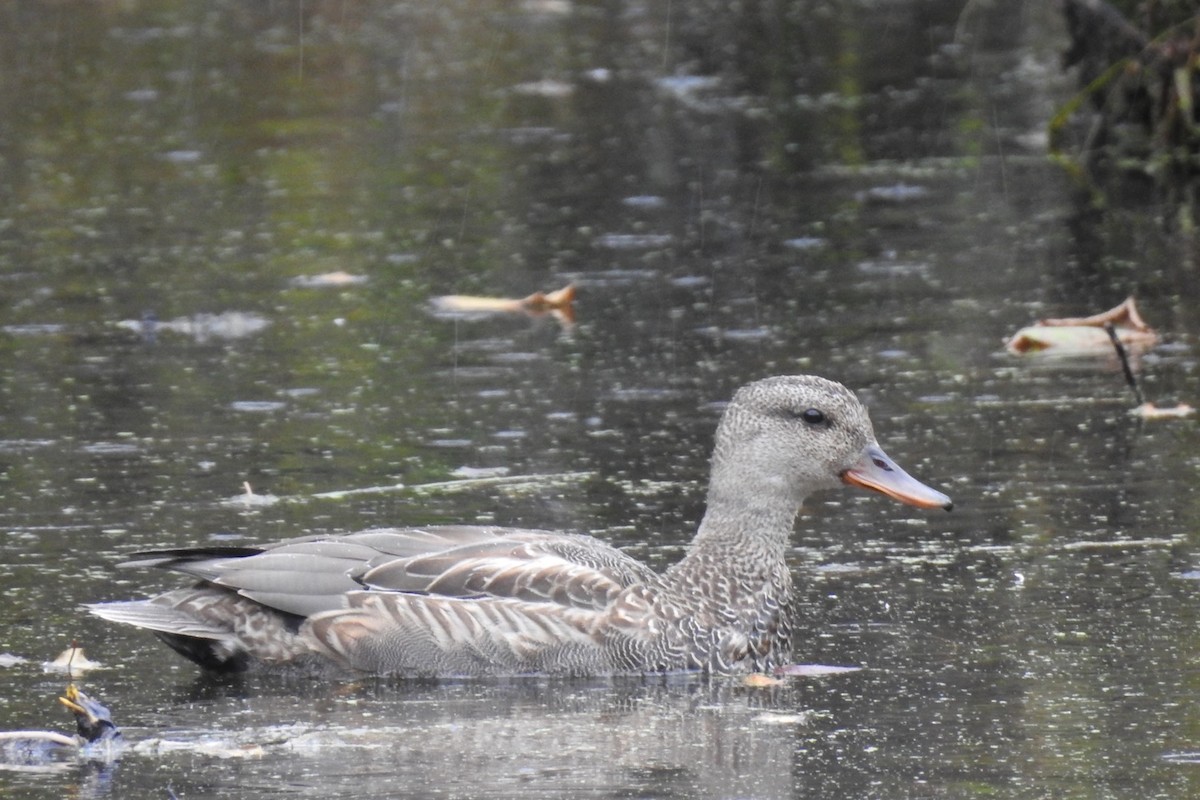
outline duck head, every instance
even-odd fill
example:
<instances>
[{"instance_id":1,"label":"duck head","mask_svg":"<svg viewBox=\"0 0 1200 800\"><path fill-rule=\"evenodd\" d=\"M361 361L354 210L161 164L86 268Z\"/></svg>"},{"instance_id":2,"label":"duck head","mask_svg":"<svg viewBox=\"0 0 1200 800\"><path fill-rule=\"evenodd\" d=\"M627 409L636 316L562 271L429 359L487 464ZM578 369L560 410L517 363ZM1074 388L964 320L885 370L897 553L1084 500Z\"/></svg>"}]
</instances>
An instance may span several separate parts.
<instances>
[{"instance_id":1,"label":"duck head","mask_svg":"<svg viewBox=\"0 0 1200 800\"><path fill-rule=\"evenodd\" d=\"M769 377L744 386L735 395L721 421L715 442L710 503L730 496L778 498L797 509L805 497L815 490L831 488L843 483L868 489L917 507L951 509L951 498L913 478L885 453L876 440L867 410L851 391L839 383L811 375Z\"/></svg>"}]
</instances>

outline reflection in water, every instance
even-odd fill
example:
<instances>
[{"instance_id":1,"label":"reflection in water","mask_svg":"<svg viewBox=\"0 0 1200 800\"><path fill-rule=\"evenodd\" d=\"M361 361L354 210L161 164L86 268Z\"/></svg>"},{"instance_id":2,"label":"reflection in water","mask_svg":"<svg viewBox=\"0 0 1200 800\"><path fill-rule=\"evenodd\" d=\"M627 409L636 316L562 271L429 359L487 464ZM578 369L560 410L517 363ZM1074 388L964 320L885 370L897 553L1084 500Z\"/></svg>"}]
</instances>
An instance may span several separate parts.
<instances>
[{"instance_id":1,"label":"reflection in water","mask_svg":"<svg viewBox=\"0 0 1200 800\"><path fill-rule=\"evenodd\" d=\"M159 320L153 312L148 312L139 320L122 320L116 323L116 327L138 333L147 344L154 344L161 333L172 333L189 337L198 342L206 342L213 339L239 339L259 333L270 324L269 320L259 315L233 311L228 311L217 314L200 314L168 320Z\"/></svg>"},{"instance_id":2,"label":"reflection in water","mask_svg":"<svg viewBox=\"0 0 1200 800\"><path fill-rule=\"evenodd\" d=\"M1196 403L1194 245L1160 224L1171 212L1132 192L1099 209L1069 195L1065 178L1044 160L1045 124L1075 84L1060 68L1066 37L1053 8L936 2L810 4L308 3L10 4L0 27L0 467L4 652L3 728L42 727L43 697L61 688L34 666L78 637L112 669L87 676L135 741L183 743L128 755L103 789L82 771L39 777L0 771L0 794L31 797L303 794L311 797L590 796L892 797L1189 796L1197 794L1194 665L1197 643L1195 424L1132 422L1120 373L1102 364L1033 368L1001 354L1001 339L1032 319L1083 314L1133 294L1165 340L1139 366L1149 398ZM188 693L194 674L148 641L86 621L77 606L135 592L109 565L139 547L256 541L306 533L459 520L592 531L659 567L678 558L696 523L715 416L735 386L770 373L819 371L860 391L892 453L960 501L953 515L930 522L863 497L819 496L798 524L791 559L798 591L798 660L866 669L766 690L718 686L449 685L445 686L234 684ZM570 282L579 287L578 324L568 334L550 319L433 320L428 298L449 293L513 296ZM241 312L271 324L245 337L133 336L113 326L151 309L164 321ZM497 468L520 475L581 475L561 485L424 494L346 490L426 484ZM261 745L252 759L200 752L212 740ZM241 486L303 503L225 503ZM341 274L365 278L312 288L302 278ZM343 746L381 730L391 746Z\"/></svg>"},{"instance_id":3,"label":"reflection in water","mask_svg":"<svg viewBox=\"0 0 1200 800\"><path fill-rule=\"evenodd\" d=\"M185 756L188 749L225 748L230 753L257 747L253 762L238 764L244 779L270 776L286 763L298 778L295 789L303 796L322 796L321 792L355 792L364 797L394 797L399 790L440 796L479 793L500 797L606 796L634 791L652 796L744 797L788 795L792 786L792 746L787 732L808 723L803 715L780 712L769 697L730 688L712 688L701 685L581 685L561 682L461 685L423 689L412 686L363 688L343 696L306 697L303 691L269 699L257 695L237 702L253 725L226 728L229 733L185 731L138 748L141 755L171 761ZM228 718L228 698L209 698L219 716ZM282 717L288 709L299 710L300 719ZM369 786L361 785L361 775L374 776Z\"/></svg>"}]
</instances>

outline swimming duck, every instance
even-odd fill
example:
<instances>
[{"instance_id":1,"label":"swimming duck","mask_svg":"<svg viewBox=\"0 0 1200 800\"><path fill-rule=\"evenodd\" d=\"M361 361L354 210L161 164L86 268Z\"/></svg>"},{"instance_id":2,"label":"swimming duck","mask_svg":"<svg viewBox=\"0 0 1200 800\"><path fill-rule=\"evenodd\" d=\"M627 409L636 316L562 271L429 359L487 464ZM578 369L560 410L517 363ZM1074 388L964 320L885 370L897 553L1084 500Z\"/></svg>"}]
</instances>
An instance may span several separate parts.
<instances>
[{"instance_id":1,"label":"swimming duck","mask_svg":"<svg viewBox=\"0 0 1200 800\"><path fill-rule=\"evenodd\" d=\"M921 508L952 508L950 498L910 477L877 444L866 409L845 386L814 375L770 377L742 387L725 410L716 432L706 512L684 559L660 573L594 537L548 531L472 526L373 529L345 535L311 536L254 547L209 547L139 552L126 565L165 568L199 579L197 584L148 599L90 605L92 614L150 630L181 654L212 671L290 669L429 677L538 674L597 675L699 671L714 674L765 671L790 662L791 578L785 555L795 518L808 494L844 483L868 489Z\"/></svg>"},{"instance_id":2,"label":"swimming duck","mask_svg":"<svg viewBox=\"0 0 1200 800\"><path fill-rule=\"evenodd\" d=\"M0 731L0 761L9 764L37 765L72 756L98 761L111 761L119 758L124 746L122 736L108 708L79 689L73 683L68 685L64 696L57 698L76 718L77 735L73 736L51 731Z\"/></svg>"}]
</instances>

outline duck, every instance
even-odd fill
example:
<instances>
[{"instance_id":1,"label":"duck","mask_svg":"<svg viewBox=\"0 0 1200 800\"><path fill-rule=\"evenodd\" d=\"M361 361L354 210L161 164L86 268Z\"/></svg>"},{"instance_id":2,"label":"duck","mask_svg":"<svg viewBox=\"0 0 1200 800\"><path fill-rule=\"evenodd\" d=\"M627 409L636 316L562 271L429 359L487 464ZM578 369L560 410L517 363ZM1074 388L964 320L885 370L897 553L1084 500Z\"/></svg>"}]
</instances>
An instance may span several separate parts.
<instances>
[{"instance_id":1,"label":"duck","mask_svg":"<svg viewBox=\"0 0 1200 800\"><path fill-rule=\"evenodd\" d=\"M290 671L427 678L540 675L603 676L692 672L720 675L768 672L791 662L793 618L792 578L786 555L797 515L809 494L845 484L869 490L918 508L951 510L951 498L906 473L878 444L867 409L845 385L812 374L768 377L740 387L724 409L715 435L705 513L683 558L660 572L596 537L575 533L475 525L375 528L352 533L308 536L255 546L217 546L145 551L131 554L122 566L162 568L191 577L195 583L148 599L102 602L86 607L98 617L152 631L171 648L211 673Z\"/></svg>"},{"instance_id":2,"label":"duck","mask_svg":"<svg viewBox=\"0 0 1200 800\"><path fill-rule=\"evenodd\" d=\"M54 731L0 731L0 763L36 766L73 756L95 762L111 762L119 758L124 748L122 735L108 708L71 683L58 701L75 715L77 733L73 737Z\"/></svg>"}]
</instances>

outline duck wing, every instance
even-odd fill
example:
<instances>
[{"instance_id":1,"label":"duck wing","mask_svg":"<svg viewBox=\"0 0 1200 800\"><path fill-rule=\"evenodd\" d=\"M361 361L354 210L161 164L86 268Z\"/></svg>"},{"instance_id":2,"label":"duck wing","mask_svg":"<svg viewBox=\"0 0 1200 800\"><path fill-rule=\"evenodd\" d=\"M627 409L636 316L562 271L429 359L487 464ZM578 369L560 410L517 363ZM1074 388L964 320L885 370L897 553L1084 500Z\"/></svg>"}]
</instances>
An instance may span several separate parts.
<instances>
[{"instance_id":1,"label":"duck wing","mask_svg":"<svg viewBox=\"0 0 1200 800\"><path fill-rule=\"evenodd\" d=\"M615 647L606 622L630 591L644 590L659 577L648 567L592 537L532 530L469 526L374 529L346 535L304 537L261 547L223 547L136 552L123 566L149 566L183 573L199 580L195 586L171 591L148 600L98 604L90 609L101 617L153 630L178 652L210 669L229 672L310 660L363 672L440 676L547 672L589 674L629 669L645 661L641 637L612 632L623 642Z\"/></svg>"},{"instance_id":2,"label":"duck wing","mask_svg":"<svg viewBox=\"0 0 1200 800\"><path fill-rule=\"evenodd\" d=\"M299 618L346 607L346 594L357 591L414 593L436 597L511 599L594 611L605 607L627 586L657 578L652 569L593 537L534 530L473 526L443 526L427 528L394 528L374 529L346 535L302 537L262 547L229 547L165 550L136 553L123 566L150 566L180 572Z\"/></svg>"},{"instance_id":3,"label":"duck wing","mask_svg":"<svg viewBox=\"0 0 1200 800\"><path fill-rule=\"evenodd\" d=\"M645 643L624 636L619 646L603 629L604 611L492 596L457 597L401 592L358 591L347 594L345 608L323 612L306 619L298 634L319 653L344 669L367 673L436 676L547 674L605 674L632 669L644 660Z\"/></svg>"},{"instance_id":4,"label":"duck wing","mask_svg":"<svg viewBox=\"0 0 1200 800\"><path fill-rule=\"evenodd\" d=\"M647 567L608 545L590 537L537 531L512 530L499 532L493 538L403 558L392 559L371 568L359 577L365 588L377 591L417 592L438 597L511 599L580 609L597 610L607 607L618 594L632 584L655 579L655 573Z\"/></svg>"}]
</instances>

